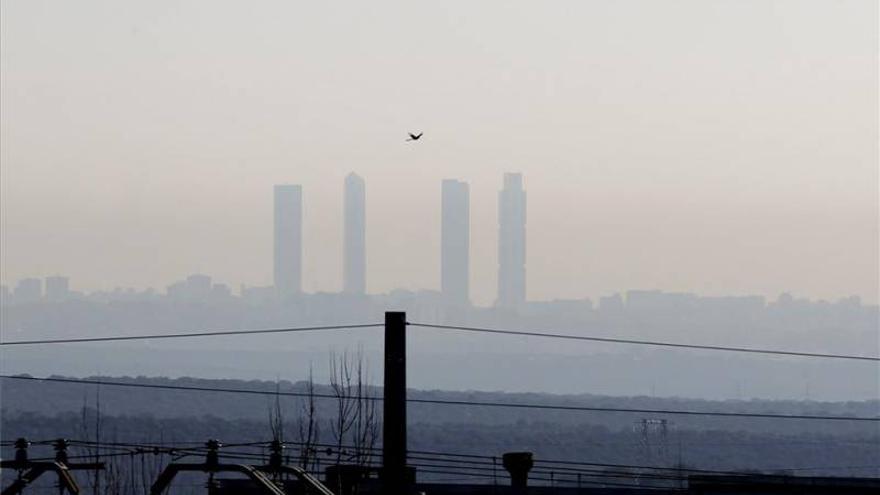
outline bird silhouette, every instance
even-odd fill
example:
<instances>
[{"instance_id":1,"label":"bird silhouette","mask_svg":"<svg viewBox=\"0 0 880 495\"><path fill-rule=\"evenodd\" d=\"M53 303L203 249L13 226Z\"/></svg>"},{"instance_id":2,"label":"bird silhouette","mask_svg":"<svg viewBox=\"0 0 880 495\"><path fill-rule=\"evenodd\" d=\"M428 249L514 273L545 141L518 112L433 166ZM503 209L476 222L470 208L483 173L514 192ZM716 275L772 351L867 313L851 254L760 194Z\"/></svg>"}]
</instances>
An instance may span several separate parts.
<instances>
[{"instance_id":1,"label":"bird silhouette","mask_svg":"<svg viewBox=\"0 0 880 495\"><path fill-rule=\"evenodd\" d=\"M409 133L409 139L406 140L409 141L415 141L421 138L421 137L423 133L420 133L416 135L412 133Z\"/></svg>"}]
</instances>

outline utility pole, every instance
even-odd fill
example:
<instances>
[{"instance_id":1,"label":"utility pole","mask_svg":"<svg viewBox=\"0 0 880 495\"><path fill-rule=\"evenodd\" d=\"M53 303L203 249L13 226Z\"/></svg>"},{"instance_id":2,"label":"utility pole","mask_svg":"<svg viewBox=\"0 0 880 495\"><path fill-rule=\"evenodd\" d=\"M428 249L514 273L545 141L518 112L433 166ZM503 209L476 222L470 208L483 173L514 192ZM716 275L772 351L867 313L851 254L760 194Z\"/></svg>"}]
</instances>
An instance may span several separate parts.
<instances>
[{"instance_id":1,"label":"utility pole","mask_svg":"<svg viewBox=\"0 0 880 495\"><path fill-rule=\"evenodd\" d=\"M406 312L385 312L385 323L383 435L383 475L386 495L405 495L407 491L406 446L406 435L407 431L406 414Z\"/></svg>"}]
</instances>

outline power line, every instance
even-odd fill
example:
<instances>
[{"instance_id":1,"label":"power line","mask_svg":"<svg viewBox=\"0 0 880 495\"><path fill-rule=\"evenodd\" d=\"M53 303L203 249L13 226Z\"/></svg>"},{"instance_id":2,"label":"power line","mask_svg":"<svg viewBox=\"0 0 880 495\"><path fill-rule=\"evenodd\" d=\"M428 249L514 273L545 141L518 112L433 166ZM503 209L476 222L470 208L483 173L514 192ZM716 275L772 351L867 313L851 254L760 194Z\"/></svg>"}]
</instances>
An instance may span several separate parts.
<instances>
[{"instance_id":1,"label":"power line","mask_svg":"<svg viewBox=\"0 0 880 495\"><path fill-rule=\"evenodd\" d=\"M67 441L72 447L83 448L128 448L141 449L149 452L153 449L170 449L178 452L183 451L203 452L209 450L204 441L200 442L168 441L157 444L151 444L124 442L100 442L93 440L74 440L68 439ZM311 442L302 442L288 440L281 442L285 446L295 446L300 447L307 446L313 448L317 447L335 449L359 449L365 451L381 451L382 448L361 446L346 444ZM254 442L232 443L221 442L221 451L234 447L259 448L266 448L271 446L273 440L263 440ZM31 445L53 445L58 439L53 440L29 441ZM3 440L3 445L12 446L15 440ZM451 453L447 455L460 455Z\"/></svg>"},{"instance_id":2,"label":"power line","mask_svg":"<svg viewBox=\"0 0 880 495\"><path fill-rule=\"evenodd\" d=\"M637 465L629 464L619 464L597 463L577 461L557 461L538 458L534 460L534 469L552 470L560 474L564 472L585 473L592 471L603 472L618 472L616 471L599 471L598 468L632 469L649 470L670 471L707 474L744 475L753 473L737 471L727 471L678 467ZM416 451L407 451L411 453L424 453L434 457L423 457L410 455L409 458L421 459L444 462L467 463L486 466L497 466L497 463L479 459L493 459L493 456L434 452ZM471 459L441 459L436 456L461 457L466 457Z\"/></svg>"},{"instance_id":3,"label":"power line","mask_svg":"<svg viewBox=\"0 0 880 495\"><path fill-rule=\"evenodd\" d=\"M583 479L580 484L587 485L628 488L650 488L668 490L677 490L668 486L661 486L630 483L621 483ZM428 468L421 467L418 465L412 465L418 468L417 473L444 474L463 476L469 476L482 479L487 478L493 477L485 472L477 473L458 470L451 470ZM533 481L558 482L574 482L574 480L552 479L554 478L537 476L529 473L528 480Z\"/></svg>"},{"instance_id":4,"label":"power line","mask_svg":"<svg viewBox=\"0 0 880 495\"><path fill-rule=\"evenodd\" d=\"M749 476L755 472L700 469L671 466L666 467L616 464L602 464L583 462L570 462L565 464L574 465L583 465L589 467L563 467L547 464L562 461L542 461L536 458L534 468L529 472L534 474L553 475L560 475L557 481L564 482L564 476L572 477L578 475L596 478L616 478L635 477L643 479L672 480L683 480L693 473L705 475ZM429 457L407 456L417 461L408 464L415 466L422 467L452 468L470 471L487 471L496 472L496 465L491 462L445 459L434 459ZM799 468L764 468L768 469L790 471L815 470L841 470L878 468L878 465L867 465L863 466L830 466ZM621 471L620 469L655 470L659 472L647 472ZM431 464L420 461L447 463L446 465ZM468 464L464 466L448 465L453 463L458 464ZM612 467L616 469L599 469L599 467Z\"/></svg>"},{"instance_id":5,"label":"power line","mask_svg":"<svg viewBox=\"0 0 880 495\"><path fill-rule=\"evenodd\" d=\"M736 347L689 344L668 342L600 337L487 328L441 325L413 322L407 322L410 326L448 330L526 336L609 343L682 348L718 351L764 354L880 362L880 357L821 353ZM74 343L142 340L181 338L282 333L383 327L382 322L372 324L361 324L249 330L241 330L194 332L118 336L12 341L0 341L0 346L29 345L42 345Z\"/></svg>"},{"instance_id":6,"label":"power line","mask_svg":"<svg viewBox=\"0 0 880 495\"><path fill-rule=\"evenodd\" d=\"M754 475L754 472L689 468L681 466L651 466L628 464L615 464L574 461L536 459L533 474L557 474L561 476L571 476L581 474L587 476L612 478L637 476L641 478L664 479L682 479L684 475L676 473L692 473L722 475ZM139 455L171 455L194 456L205 455L208 448L198 442L164 442L160 445L152 444L117 442L109 443L101 443L94 441L68 440L72 447L103 450L112 445L112 449L128 448L133 450L108 454L93 453L85 455L69 456L70 459L104 457L119 457ZM493 462L481 461L475 459L498 459L494 456L431 451L408 450L409 454L428 454L432 457L408 455L409 459L416 461L408 464L419 467L436 467L446 469L476 470L506 472L496 468L501 466ZM219 453L219 457L260 460L267 458L266 453L228 451L227 448L236 446L253 448L269 446L270 441L223 444ZM328 456L334 453L345 455L349 453L345 449L358 449L366 451L380 451L380 448L342 444L343 451L333 450L341 447L336 444L284 441L283 445L290 445L318 447L331 447L327 452ZM880 465L865 465L861 466L822 466L789 468L777 467L767 469L786 471L815 470L870 469L880 468ZM631 471L599 470L598 467L624 469L658 470L662 473L635 473ZM463 464L474 466L432 465L421 461ZM52 445L56 440L29 441L33 445ZM4 440L0 445L11 446L14 441ZM460 460L437 458L439 456L465 458ZM195 448L184 448L183 445L202 445ZM555 481L566 482L564 478L560 477ZM367 453L366 456L371 457L379 454ZM51 460L52 458L41 459L30 460ZM535 477L530 475L530 479L540 479ZM586 466L581 468L568 466ZM320 449L319 454L325 453Z\"/></svg>"},{"instance_id":7,"label":"power line","mask_svg":"<svg viewBox=\"0 0 880 495\"><path fill-rule=\"evenodd\" d=\"M161 445L103 442L89 442L74 440L67 440L73 446L96 446L120 449L131 448L149 449L175 447L179 450L184 449L183 445L191 446L189 450L205 449L204 441L194 442L166 442ZM789 441L717 442L685 442L683 446L690 447L708 446L712 447L790 445L827 445L829 441L801 440ZM407 450L412 454L420 454L432 456L448 456L464 458L483 459L491 460L494 456L415 450ZM877 445L877 441L863 440L834 440L834 445L864 445L873 446ZM223 448L243 446L254 447L264 447L269 445L270 441L266 441L231 444L223 443ZM629 442L589 442L593 446L640 446ZM29 440L29 444L37 446L54 444L58 439L50 440ZM0 447L12 447L16 440L4 440L0 442ZM308 444L317 447L329 447L336 448L337 444L312 443ZM285 445L305 445L301 442L284 441ZM379 451L379 448L368 448L361 446L356 448ZM342 445L343 448L354 449L354 445ZM828 467L818 467L814 469L831 469ZM555 462L544 460L534 462ZM472 462L470 461L455 461L459 462ZM486 464L492 465L490 461Z\"/></svg>"},{"instance_id":8,"label":"power line","mask_svg":"<svg viewBox=\"0 0 880 495\"><path fill-rule=\"evenodd\" d=\"M876 422L880 421L880 417L812 415L791 415L768 413L754 413L707 411L674 410L664 409L646 409L556 405L471 401L412 399L407 399L408 402L452 405L498 407L574 411L635 413L698 416L731 417L740 417L778 419L809 420L830 420L867 421Z\"/></svg>"},{"instance_id":9,"label":"power line","mask_svg":"<svg viewBox=\"0 0 880 495\"><path fill-rule=\"evenodd\" d=\"M195 391L227 393L279 396L300 397L305 398L312 397L320 399L336 399L336 395L315 393L268 391L248 389L224 388L218 388L195 386L171 385L152 384L80 379L49 377L42 378L25 375L0 375L0 378L7 379L39 381L76 384L103 385L109 386L168 390ZM365 397L364 400L383 400L377 397Z\"/></svg>"},{"instance_id":10,"label":"power line","mask_svg":"<svg viewBox=\"0 0 880 495\"><path fill-rule=\"evenodd\" d=\"M565 468L557 466L546 466L549 465L601 467L625 469L640 469L683 472L702 474L731 475L743 475L745 476L757 474L755 472L747 471L737 471L713 469L705 469L670 466L669 467L625 464L601 463L577 461L534 459L535 467L542 467L546 469L552 468L561 470ZM806 468L798 467L793 468L781 467L775 467L763 468L764 470L783 471L814 470L835 470L880 468L880 464L871 466L819 466Z\"/></svg>"},{"instance_id":11,"label":"power line","mask_svg":"<svg viewBox=\"0 0 880 495\"><path fill-rule=\"evenodd\" d=\"M492 468L438 465L416 462L408 462L407 465L418 468L418 474L446 474L489 479L496 478L490 473ZM217 455L221 458L236 459L253 461L266 459L267 455L261 454L239 452L235 453L225 452L221 449ZM532 470L529 475L529 480L535 481L566 482L563 478L555 479L537 476L541 474L550 475L556 474L563 475L571 475L577 473L565 473L549 471ZM596 478L613 478L636 477L637 473L626 473L622 476L614 475L607 473L596 473L590 474L588 470L581 473ZM581 482L586 485L600 485L632 487L632 484L610 483L594 480L585 479ZM669 480L677 481L683 478L666 475L643 475L637 475L646 479Z\"/></svg>"},{"instance_id":12,"label":"power line","mask_svg":"<svg viewBox=\"0 0 880 495\"><path fill-rule=\"evenodd\" d=\"M317 331L381 327L385 324L377 323L375 324L363 324L285 328L249 330L213 331L204 332L174 333L141 335L121 336L93 337L62 339L11 341L0 342L0 346L25 345L39 345L72 343L117 341L183 338L190 338L214 336L244 335Z\"/></svg>"},{"instance_id":13,"label":"power line","mask_svg":"<svg viewBox=\"0 0 880 495\"><path fill-rule=\"evenodd\" d=\"M675 473L694 473L724 475L750 475L754 472L701 469L671 466L650 466L626 464L607 464L572 461L552 461L535 459L535 467L531 472L537 474L555 473L561 476L570 476L578 474L597 477L624 477L628 476L649 477L657 479L679 479L683 476ZM150 445L123 442L111 444L117 446L111 450L124 448L135 449L109 454L94 453L67 457L71 459L105 457L118 457L140 455L174 455L193 456L206 455L207 447L201 447L188 449L179 447L185 443L166 442L161 445ZM468 459L446 459L413 455L408 455L408 459L418 461L408 464L420 467L435 467L470 470L489 470L495 472L499 465L495 463ZM267 457L266 453L228 451L226 447L243 446L252 448L269 446L269 441L224 444L219 453L220 457L263 460ZM873 469L880 467L875 465L863 466L825 466L786 468L775 467L770 469L787 471L810 470ZM107 449L107 445L93 441L68 440L72 447L101 450ZM663 474L637 473L626 471L600 470L595 466L634 469L661 470ZM492 456L442 452L430 452L434 456L460 457L493 459ZM343 449L358 449L379 452L379 448L342 444ZM448 465L430 465L419 461L465 464L475 467ZM580 469L570 467L546 466L547 463L581 466L588 466ZM327 446L335 449L340 447L336 444L310 443L314 447ZM285 441L283 445L307 445L303 442ZM33 444L52 444L55 440L29 442ZM0 445L11 446L13 441L1 441ZM31 460L50 460L54 458L40 458ZM368 458L379 454L367 453ZM409 450L410 454L418 452L428 452ZM348 451L342 450L341 454L346 455ZM332 455L333 450L328 450L328 455ZM556 481L564 482L563 478Z\"/></svg>"},{"instance_id":14,"label":"power line","mask_svg":"<svg viewBox=\"0 0 880 495\"><path fill-rule=\"evenodd\" d=\"M574 406L522 403L408 398L406 401L411 403L481 407L494 407L526 409L595 412L608 412L721 417L736 417L799 420L854 421L863 422L880 422L880 417L815 415L735 412L624 408L606 407ZM112 386L137 388L246 394L274 396L309 397L324 399L339 399L335 396L330 394L311 394L300 392L263 391L250 389L216 388L192 386L150 384L110 381L48 377L44 378L21 375L0 375L0 378L7 379ZM373 401L383 401L382 397L368 396L361 399Z\"/></svg>"},{"instance_id":15,"label":"power line","mask_svg":"<svg viewBox=\"0 0 880 495\"><path fill-rule=\"evenodd\" d=\"M412 322L408 325L419 327L458 331L538 337L597 342L653 346L681 348L731 352L779 355L820 358L855 360L871 361L880 362L880 357L836 354L817 353L782 350L704 345L678 343L658 341L612 338L551 333L473 327L441 325Z\"/></svg>"},{"instance_id":16,"label":"power line","mask_svg":"<svg viewBox=\"0 0 880 495\"><path fill-rule=\"evenodd\" d=\"M808 467L786 468L771 467L766 469L784 471L802 471L825 470L842 470L865 469L880 469L880 463L875 465L868 465L846 466L820 466Z\"/></svg>"},{"instance_id":17,"label":"power line","mask_svg":"<svg viewBox=\"0 0 880 495\"><path fill-rule=\"evenodd\" d=\"M614 464L573 461L562 461L544 460L539 458L534 460L534 471L539 472L555 472L559 474L584 474L592 472L633 474L620 471L604 471L597 468L633 469L646 470L656 470L665 472L672 471L684 473L718 474L731 475L746 475L754 473L739 471L727 471L665 466L653 466L626 464ZM428 460L432 462L463 463L485 466L496 466L499 464L492 462L466 459L462 460L454 459L442 459L434 457L424 457L410 454L407 458ZM492 456L481 456L461 454L441 453L436 453L435 456L462 456L466 457L492 459ZM408 451L413 454L416 451Z\"/></svg>"},{"instance_id":18,"label":"power line","mask_svg":"<svg viewBox=\"0 0 880 495\"><path fill-rule=\"evenodd\" d=\"M569 476L573 476L578 474L601 478L639 477L644 478L671 480L679 480L686 477L685 475L677 475L673 473L668 474L658 473L639 473L619 471L606 471L595 469L581 469L550 467L534 467L529 472L530 479L535 474ZM433 464L438 460L430 459L425 459L409 456L407 460L415 458L416 462L407 462L409 466L446 469L455 469L470 472L486 472L497 473L498 469L490 463L487 465L450 465L448 460L446 464ZM425 460L430 462L423 462Z\"/></svg>"}]
</instances>

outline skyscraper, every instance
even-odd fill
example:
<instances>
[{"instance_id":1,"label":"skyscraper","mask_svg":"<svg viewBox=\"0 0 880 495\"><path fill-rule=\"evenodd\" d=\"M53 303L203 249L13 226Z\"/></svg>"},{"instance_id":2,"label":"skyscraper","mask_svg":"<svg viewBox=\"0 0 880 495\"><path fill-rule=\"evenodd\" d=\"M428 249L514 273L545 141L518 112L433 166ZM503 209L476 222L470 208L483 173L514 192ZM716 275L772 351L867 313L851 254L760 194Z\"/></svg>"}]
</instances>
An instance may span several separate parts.
<instances>
[{"instance_id":1,"label":"skyscraper","mask_svg":"<svg viewBox=\"0 0 880 495\"><path fill-rule=\"evenodd\" d=\"M365 209L365 184L363 179L355 173L350 173L345 180L344 207L344 229L343 292L353 294L364 294L366 288Z\"/></svg>"},{"instance_id":2,"label":"skyscraper","mask_svg":"<svg viewBox=\"0 0 880 495\"><path fill-rule=\"evenodd\" d=\"M464 305L469 304L469 187L467 183L452 179L442 180L441 215L441 290L445 300L452 303Z\"/></svg>"},{"instance_id":3,"label":"skyscraper","mask_svg":"<svg viewBox=\"0 0 880 495\"><path fill-rule=\"evenodd\" d=\"M523 189L522 175L518 173L504 173L504 186L499 195L499 247L498 296L497 305L502 307L516 308L525 303L526 285L525 258L526 250L526 194Z\"/></svg>"},{"instance_id":4,"label":"skyscraper","mask_svg":"<svg viewBox=\"0 0 880 495\"><path fill-rule=\"evenodd\" d=\"M302 190L300 185L274 185L274 284L277 295L287 297L301 293L302 264Z\"/></svg>"}]
</instances>

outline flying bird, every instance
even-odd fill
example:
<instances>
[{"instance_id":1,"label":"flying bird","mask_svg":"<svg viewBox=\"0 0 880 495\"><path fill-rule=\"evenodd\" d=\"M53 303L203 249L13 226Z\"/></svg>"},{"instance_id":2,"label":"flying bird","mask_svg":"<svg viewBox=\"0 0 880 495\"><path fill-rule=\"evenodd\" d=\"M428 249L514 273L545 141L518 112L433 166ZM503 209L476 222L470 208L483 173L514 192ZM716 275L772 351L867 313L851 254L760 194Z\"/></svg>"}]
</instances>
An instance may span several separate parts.
<instances>
[{"instance_id":1,"label":"flying bird","mask_svg":"<svg viewBox=\"0 0 880 495\"><path fill-rule=\"evenodd\" d=\"M420 133L416 135L412 133L408 133L410 138L405 141L415 141L421 138L421 137L423 133Z\"/></svg>"}]
</instances>

